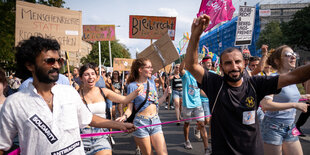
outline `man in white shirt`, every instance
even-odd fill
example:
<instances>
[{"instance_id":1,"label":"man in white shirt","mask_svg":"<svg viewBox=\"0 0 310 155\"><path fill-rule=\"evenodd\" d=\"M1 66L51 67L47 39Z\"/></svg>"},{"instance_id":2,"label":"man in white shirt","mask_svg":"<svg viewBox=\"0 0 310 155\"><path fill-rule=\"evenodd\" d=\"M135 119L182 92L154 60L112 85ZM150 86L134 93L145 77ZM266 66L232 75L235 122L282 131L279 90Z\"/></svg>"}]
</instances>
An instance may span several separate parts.
<instances>
[{"instance_id":1,"label":"man in white shirt","mask_svg":"<svg viewBox=\"0 0 310 155\"><path fill-rule=\"evenodd\" d=\"M79 95L75 89L70 86L55 84L59 77L59 70L64 61L60 56L59 52L60 46L56 40L46 39L39 37L33 37L20 43L17 48L16 58L17 62L18 72L23 73L21 78L26 79L31 76L33 77L33 83L30 83L28 87L8 97L3 106L0 112L0 155L9 149L12 144L13 138L18 134L20 144L21 154L85 154L82 142L81 141L79 129L88 125L101 128L112 128L131 131L135 130L134 124L116 122L101 118L92 114L83 103Z\"/></svg>"}]
</instances>

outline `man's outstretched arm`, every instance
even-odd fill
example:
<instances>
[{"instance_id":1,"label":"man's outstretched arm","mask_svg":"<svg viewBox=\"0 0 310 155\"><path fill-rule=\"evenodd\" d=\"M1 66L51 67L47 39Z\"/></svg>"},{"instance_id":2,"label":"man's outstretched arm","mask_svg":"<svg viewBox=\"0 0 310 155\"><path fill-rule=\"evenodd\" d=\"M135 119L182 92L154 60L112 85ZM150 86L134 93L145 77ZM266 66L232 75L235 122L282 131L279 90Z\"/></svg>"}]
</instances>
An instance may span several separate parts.
<instances>
[{"instance_id":1,"label":"man's outstretched arm","mask_svg":"<svg viewBox=\"0 0 310 155\"><path fill-rule=\"evenodd\" d=\"M202 15L197 18L195 18L192 24L191 30L191 34L187 50L186 55L184 60L186 65L186 69L194 76L198 83L202 83L202 82L204 71L203 67L198 64L198 47L200 36L204 30L208 27L210 19L210 17L204 14L205 15Z\"/></svg>"},{"instance_id":2,"label":"man's outstretched arm","mask_svg":"<svg viewBox=\"0 0 310 155\"><path fill-rule=\"evenodd\" d=\"M278 84L278 89L279 89L288 85L302 83L310 79L310 64L309 64L307 65L306 65L299 67L296 69L290 72L285 74L281 74L279 77Z\"/></svg>"}]
</instances>

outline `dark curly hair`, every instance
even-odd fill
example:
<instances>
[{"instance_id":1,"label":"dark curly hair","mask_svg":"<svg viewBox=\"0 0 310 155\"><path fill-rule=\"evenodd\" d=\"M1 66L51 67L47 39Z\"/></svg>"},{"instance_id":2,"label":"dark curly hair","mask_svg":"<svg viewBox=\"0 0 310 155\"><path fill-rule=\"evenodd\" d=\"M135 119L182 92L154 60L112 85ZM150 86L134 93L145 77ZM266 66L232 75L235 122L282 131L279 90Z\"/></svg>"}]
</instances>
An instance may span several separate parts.
<instances>
[{"instance_id":1,"label":"dark curly hair","mask_svg":"<svg viewBox=\"0 0 310 155\"><path fill-rule=\"evenodd\" d=\"M52 39L48 39L40 37L31 36L29 39L21 41L16 48L16 52L15 57L17 64L16 76L24 80L25 80L30 77L32 77L32 73L27 69L26 64L26 63L35 64L37 56L39 56L42 51L46 52L49 50L54 50L58 51L60 50L60 46L58 42L56 40Z\"/></svg>"}]
</instances>

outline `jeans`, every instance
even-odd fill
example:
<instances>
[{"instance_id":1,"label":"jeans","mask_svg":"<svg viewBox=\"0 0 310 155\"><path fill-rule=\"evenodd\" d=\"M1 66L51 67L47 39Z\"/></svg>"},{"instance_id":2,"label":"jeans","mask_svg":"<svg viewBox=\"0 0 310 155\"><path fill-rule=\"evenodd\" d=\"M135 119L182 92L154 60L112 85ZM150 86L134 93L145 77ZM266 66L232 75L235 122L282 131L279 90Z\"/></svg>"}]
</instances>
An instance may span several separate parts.
<instances>
[{"instance_id":1,"label":"jeans","mask_svg":"<svg viewBox=\"0 0 310 155\"><path fill-rule=\"evenodd\" d=\"M149 116L145 116L137 114L134 119L133 124L137 127L139 127L149 125L161 123L160 119L158 115L158 114L154 116L150 117ZM144 128L137 129L133 134L133 136L140 138L144 138L152 135L158 133L163 133L162 130L162 126L160 125L155 125L157 126L153 126Z\"/></svg>"}]
</instances>

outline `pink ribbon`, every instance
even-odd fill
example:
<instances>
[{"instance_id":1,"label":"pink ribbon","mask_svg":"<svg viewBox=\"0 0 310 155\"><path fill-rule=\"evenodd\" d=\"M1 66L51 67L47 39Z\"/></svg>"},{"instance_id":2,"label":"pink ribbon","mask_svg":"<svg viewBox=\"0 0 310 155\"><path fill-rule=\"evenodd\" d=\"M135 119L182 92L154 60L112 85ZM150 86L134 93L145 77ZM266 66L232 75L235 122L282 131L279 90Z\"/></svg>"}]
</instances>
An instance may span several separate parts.
<instances>
[{"instance_id":1,"label":"pink ribbon","mask_svg":"<svg viewBox=\"0 0 310 155\"><path fill-rule=\"evenodd\" d=\"M195 117L186 119L178 120L171 121L155 124L143 126L137 127L138 129L143 128L154 126L168 124L180 122L196 119L207 117L209 117L212 115L207 115L205 116ZM127 132L127 130L123 131L115 131L107 132L97 133L85 134L81 134L81 138L85 138L90 137L100 136L109 134L113 134Z\"/></svg>"}]
</instances>

